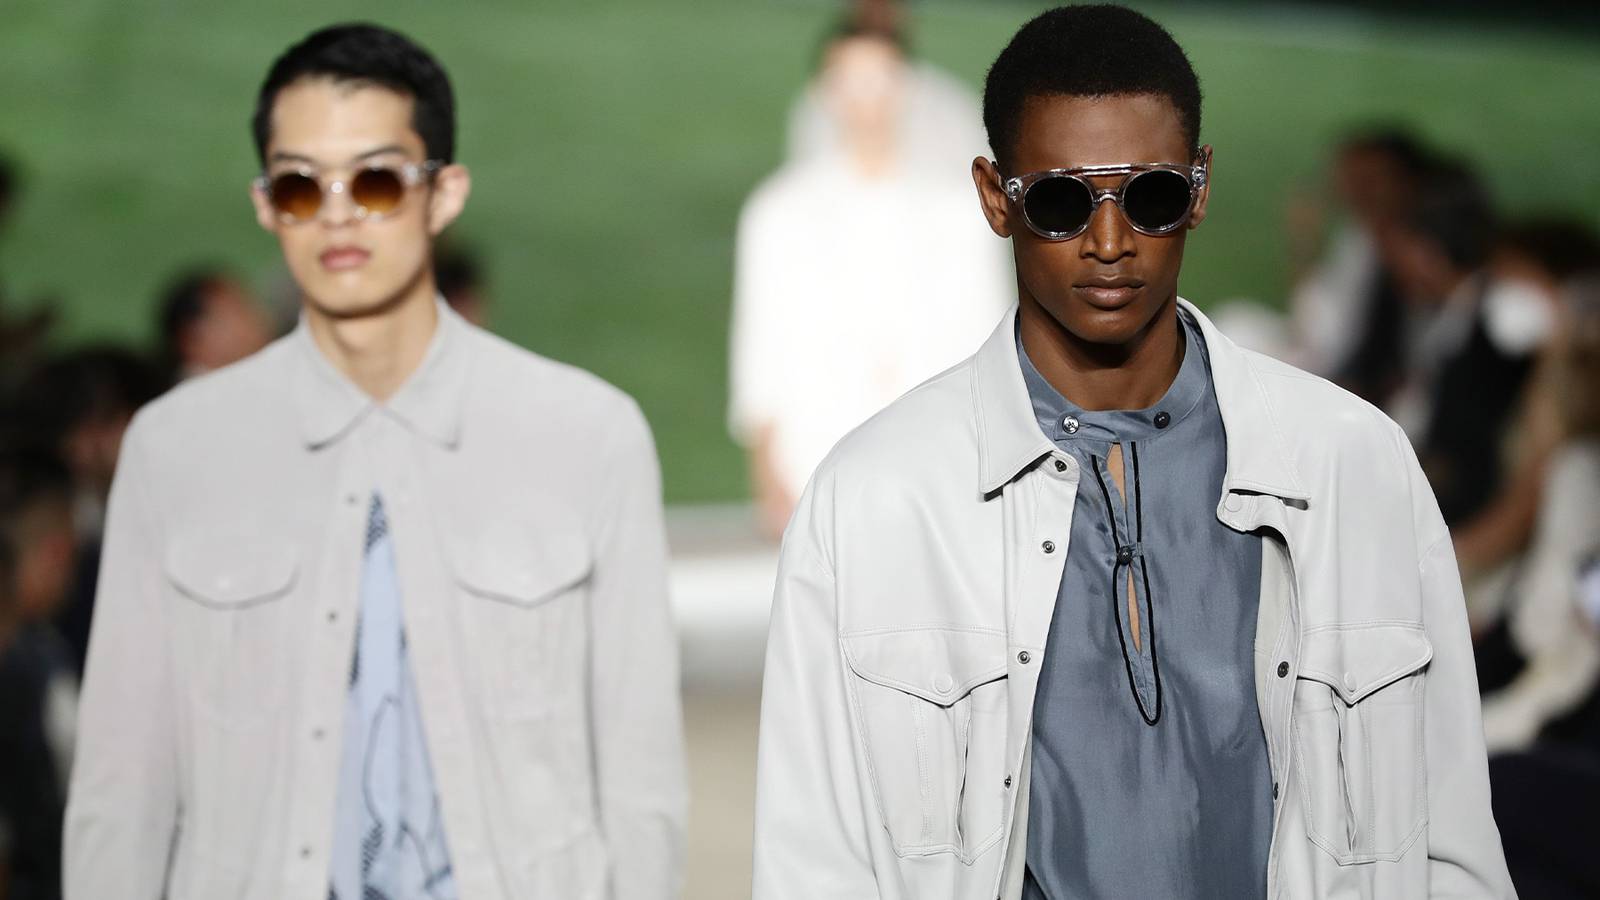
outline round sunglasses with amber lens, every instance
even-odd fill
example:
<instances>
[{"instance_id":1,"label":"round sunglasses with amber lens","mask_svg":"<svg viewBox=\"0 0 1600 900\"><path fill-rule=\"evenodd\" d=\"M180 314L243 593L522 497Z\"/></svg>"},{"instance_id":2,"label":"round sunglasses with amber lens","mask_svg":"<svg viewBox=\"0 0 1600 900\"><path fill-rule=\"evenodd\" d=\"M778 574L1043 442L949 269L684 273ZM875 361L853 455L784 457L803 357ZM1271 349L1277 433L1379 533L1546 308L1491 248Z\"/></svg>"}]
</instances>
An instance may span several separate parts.
<instances>
[{"instance_id":1,"label":"round sunglasses with amber lens","mask_svg":"<svg viewBox=\"0 0 1600 900\"><path fill-rule=\"evenodd\" d=\"M1187 222L1196 197L1207 182L1207 167L1169 164L1124 164L1049 170L1008 178L1003 183L1004 192L1019 207L1029 230L1049 241L1068 241L1084 232L1100 203L1108 198L1114 201L1131 227L1143 234L1157 236L1171 233ZM1122 175L1122 179L1115 189L1097 189L1089 178Z\"/></svg>"},{"instance_id":2,"label":"round sunglasses with amber lens","mask_svg":"<svg viewBox=\"0 0 1600 900\"><path fill-rule=\"evenodd\" d=\"M288 171L258 177L255 184L267 197L281 219L290 223L307 221L315 217L322 207L326 194L347 194L354 207L355 218L363 220L376 220L394 214L401 206L409 188L432 176L444 164L436 159L419 163L406 163L394 166L380 165L362 168L347 179L323 181L310 169Z\"/></svg>"}]
</instances>

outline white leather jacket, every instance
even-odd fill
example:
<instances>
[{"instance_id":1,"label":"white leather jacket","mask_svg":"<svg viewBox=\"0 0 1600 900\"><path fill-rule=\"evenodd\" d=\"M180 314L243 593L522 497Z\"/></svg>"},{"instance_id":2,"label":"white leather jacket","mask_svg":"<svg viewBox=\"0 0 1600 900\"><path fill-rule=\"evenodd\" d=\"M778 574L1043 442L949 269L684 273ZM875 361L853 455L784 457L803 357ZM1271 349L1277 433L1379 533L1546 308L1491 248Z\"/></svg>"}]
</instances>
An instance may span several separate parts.
<instances>
[{"instance_id":1,"label":"white leather jacket","mask_svg":"<svg viewBox=\"0 0 1600 900\"><path fill-rule=\"evenodd\" d=\"M1020 897L1025 852L1030 732L1037 678L1063 566L1080 472L1036 425L1015 352L1013 309L975 356L915 389L845 438L815 474L785 537L769 639L759 749L754 892L756 899L977 900ZM1506 898L1514 896L1491 811L1478 694L1461 588L1448 532L1404 434L1377 410L1319 378L1238 347L1188 304L1203 329L1228 442L1227 470L1216 510L1220 522L1267 535L1255 645L1256 697L1268 745L1276 798L1268 877L1269 898Z\"/></svg>"}]
</instances>

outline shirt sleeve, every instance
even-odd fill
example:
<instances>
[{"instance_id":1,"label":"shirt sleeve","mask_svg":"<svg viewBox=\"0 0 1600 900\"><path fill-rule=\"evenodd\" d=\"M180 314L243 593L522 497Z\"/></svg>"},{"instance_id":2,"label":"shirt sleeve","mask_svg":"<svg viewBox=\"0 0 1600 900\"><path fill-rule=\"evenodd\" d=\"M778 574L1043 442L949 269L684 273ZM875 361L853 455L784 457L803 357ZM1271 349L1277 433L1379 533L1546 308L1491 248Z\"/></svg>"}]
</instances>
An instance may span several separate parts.
<instances>
[{"instance_id":1,"label":"shirt sleeve","mask_svg":"<svg viewBox=\"0 0 1600 900\"><path fill-rule=\"evenodd\" d=\"M1516 898L1491 808L1487 761L1475 666L1461 581L1452 545L1437 503L1407 440L1395 430L1409 469L1418 547L1423 548L1419 565L1424 626L1434 653L1426 676L1423 714L1428 814L1429 896L1435 898Z\"/></svg>"},{"instance_id":2,"label":"shirt sleeve","mask_svg":"<svg viewBox=\"0 0 1600 900\"><path fill-rule=\"evenodd\" d=\"M687 795L676 637L668 602L666 546L657 456L649 428L631 400L599 472L608 490L597 535L596 562L590 596L592 623L590 650L596 771L602 826L612 865L614 900L663 900L678 897L682 878Z\"/></svg>"},{"instance_id":3,"label":"shirt sleeve","mask_svg":"<svg viewBox=\"0 0 1600 900\"><path fill-rule=\"evenodd\" d=\"M780 391L786 368L784 360L784 308L786 304L786 262L797 250L786 245L772 212L772 198L763 187L750 199L741 215L736 240L733 309L730 336L730 383L729 430L737 442L748 446L760 430L780 414Z\"/></svg>"},{"instance_id":4,"label":"shirt sleeve","mask_svg":"<svg viewBox=\"0 0 1600 900\"><path fill-rule=\"evenodd\" d=\"M843 658L838 638L835 581L827 563L815 507L813 482L788 530L781 554L769 632L761 709L754 844L754 900L863 900L880 896L870 859L864 803L849 719Z\"/></svg>"},{"instance_id":5,"label":"shirt sleeve","mask_svg":"<svg viewBox=\"0 0 1600 900\"><path fill-rule=\"evenodd\" d=\"M70 783L64 838L63 885L66 900L100 900L113 897L131 900L155 900L163 896L179 810L169 616L161 600L161 524L153 499L146 462L144 418L137 417L125 437L111 493L79 719L76 752Z\"/></svg>"}]
</instances>

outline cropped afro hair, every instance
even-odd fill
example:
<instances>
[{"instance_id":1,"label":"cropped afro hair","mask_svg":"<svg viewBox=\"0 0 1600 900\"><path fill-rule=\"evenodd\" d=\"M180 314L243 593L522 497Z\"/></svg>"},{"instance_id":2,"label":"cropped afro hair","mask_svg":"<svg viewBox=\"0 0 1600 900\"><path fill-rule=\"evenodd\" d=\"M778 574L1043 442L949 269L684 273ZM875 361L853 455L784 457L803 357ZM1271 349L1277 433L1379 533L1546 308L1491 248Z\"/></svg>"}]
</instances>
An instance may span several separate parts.
<instances>
[{"instance_id":1,"label":"cropped afro hair","mask_svg":"<svg viewBox=\"0 0 1600 900\"><path fill-rule=\"evenodd\" d=\"M1024 109L1028 99L1043 96L1096 97L1150 94L1167 98L1176 110L1190 151L1198 153L1201 118L1201 93L1198 78L1184 51L1167 31L1151 19L1126 7L1100 4L1062 7L1049 10L1025 24L1000 54L987 74L983 100L983 115L989 141L1004 171L1017 141Z\"/></svg>"}]
</instances>

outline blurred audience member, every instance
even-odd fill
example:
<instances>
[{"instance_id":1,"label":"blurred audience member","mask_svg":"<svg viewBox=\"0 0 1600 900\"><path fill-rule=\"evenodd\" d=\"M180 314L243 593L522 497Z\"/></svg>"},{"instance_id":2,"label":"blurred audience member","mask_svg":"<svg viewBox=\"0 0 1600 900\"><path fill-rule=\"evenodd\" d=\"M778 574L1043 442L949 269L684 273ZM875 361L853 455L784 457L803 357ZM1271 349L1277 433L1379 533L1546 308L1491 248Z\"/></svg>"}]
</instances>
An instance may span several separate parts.
<instances>
[{"instance_id":1,"label":"blurred audience member","mask_svg":"<svg viewBox=\"0 0 1600 900\"><path fill-rule=\"evenodd\" d=\"M73 569L74 538L71 517L72 484L67 468L49 454L38 451L10 450L0 454L0 634L0 831L6 835L5 864L9 877L9 899L60 897L61 828L76 713L77 686L69 651L49 623L66 596Z\"/></svg>"},{"instance_id":2,"label":"blurred audience member","mask_svg":"<svg viewBox=\"0 0 1600 900\"><path fill-rule=\"evenodd\" d=\"M1490 760L1494 807L1512 876L1522 898L1588 898L1600 896L1600 858L1593 853L1593 816L1600 803L1600 612L1584 594L1595 591L1600 550L1600 276L1588 275L1573 287L1558 315L1555 345L1556 398L1564 436L1549 465L1534 540L1516 582L1510 634L1515 646L1526 658L1524 667L1507 686L1486 696L1483 708L1486 737L1491 750L1519 750Z\"/></svg>"},{"instance_id":3,"label":"blurred audience member","mask_svg":"<svg viewBox=\"0 0 1600 900\"><path fill-rule=\"evenodd\" d=\"M197 267L176 278L163 293L160 311L160 335L163 363L173 384L212 371L242 359L262 349L272 338L266 316L250 292L239 280L219 267Z\"/></svg>"},{"instance_id":4,"label":"blurred audience member","mask_svg":"<svg viewBox=\"0 0 1600 900\"><path fill-rule=\"evenodd\" d=\"M904 166L924 169L928 175L967 188L970 163L976 155L988 155L987 140L982 124L981 101L973 87L927 61L907 59L899 78L900 101L892 111L889 128L894 132ZM838 153L850 139L845 126L830 107L829 89L819 76L810 83L790 109L788 132L789 161L801 162ZM850 0L844 28L883 35L897 44L904 55L906 48L905 4L899 0ZM831 48L831 40L822 47L824 56Z\"/></svg>"},{"instance_id":5,"label":"blurred audience member","mask_svg":"<svg viewBox=\"0 0 1600 900\"><path fill-rule=\"evenodd\" d=\"M437 287L448 305L464 318L476 326L487 327L489 308L482 267L478 257L471 251L455 245L448 245L437 254L434 264Z\"/></svg>"},{"instance_id":6,"label":"blurred audience member","mask_svg":"<svg viewBox=\"0 0 1600 900\"><path fill-rule=\"evenodd\" d=\"M1494 327L1507 345L1539 348L1533 372L1520 399L1501 452L1507 474L1499 491L1483 510L1452 530L1455 547L1464 576L1469 579L1492 571L1520 553L1530 540L1551 454L1565 436L1558 412L1563 380L1569 376L1558 323L1563 314L1562 292L1577 278L1600 267L1600 238L1583 223L1558 219L1540 219L1514 225L1500 234L1490 258L1491 300L1490 314L1497 317Z\"/></svg>"},{"instance_id":7,"label":"blurred audience member","mask_svg":"<svg viewBox=\"0 0 1600 900\"><path fill-rule=\"evenodd\" d=\"M1492 279L1487 267L1497 227L1491 200L1476 175L1459 163L1435 162L1418 182L1416 202L1408 213L1388 230L1380 248L1406 301L1404 383L1384 406L1412 438L1447 523L1455 528L1482 509L1501 487L1501 442L1532 365L1540 336L1524 326L1527 298L1519 289Z\"/></svg>"},{"instance_id":8,"label":"blurred audience member","mask_svg":"<svg viewBox=\"0 0 1600 900\"><path fill-rule=\"evenodd\" d=\"M74 520L77 532L77 575L56 621L80 671L86 652L106 502L124 434L135 411L159 393L164 382L154 367L133 352L112 346L89 347L48 360L26 378L18 394L9 444L41 444L65 462L71 475Z\"/></svg>"},{"instance_id":9,"label":"blurred audience member","mask_svg":"<svg viewBox=\"0 0 1600 900\"><path fill-rule=\"evenodd\" d=\"M754 492L764 531L779 535L812 469L843 434L908 389L970 353L1003 310L1014 283L1005 243L993 238L973 209L970 183L931 178L908 161L901 122L910 70L896 34L847 22L827 40L817 80L818 99L840 137L837 151L790 162L756 189L743 210L738 235L733 326L731 423L734 435L749 449Z\"/></svg>"},{"instance_id":10,"label":"blurred audience member","mask_svg":"<svg viewBox=\"0 0 1600 900\"><path fill-rule=\"evenodd\" d=\"M1404 304L1378 250L1383 235L1409 212L1428 154L1415 139L1399 128L1354 133L1343 140L1335 152L1329 183L1334 209L1326 210L1321 200L1296 202L1291 208L1289 232L1296 285L1289 300L1296 363L1335 380L1370 401L1382 404L1401 378ZM1329 211L1340 219L1320 259L1316 257L1325 235Z\"/></svg>"}]
</instances>

